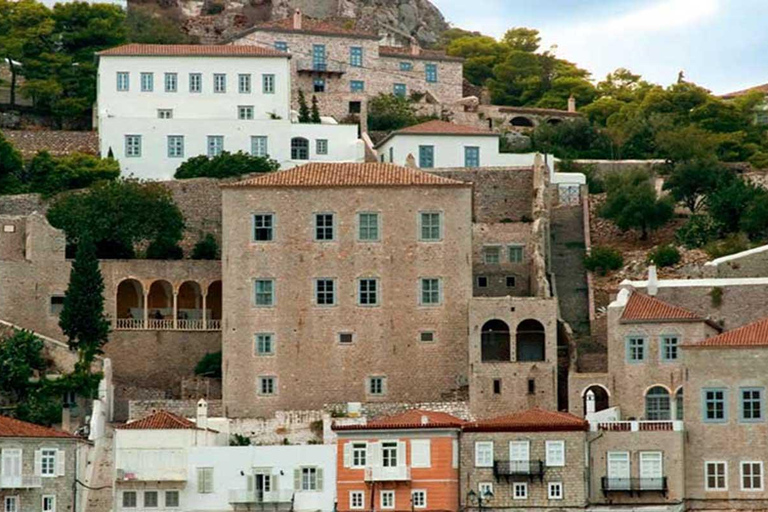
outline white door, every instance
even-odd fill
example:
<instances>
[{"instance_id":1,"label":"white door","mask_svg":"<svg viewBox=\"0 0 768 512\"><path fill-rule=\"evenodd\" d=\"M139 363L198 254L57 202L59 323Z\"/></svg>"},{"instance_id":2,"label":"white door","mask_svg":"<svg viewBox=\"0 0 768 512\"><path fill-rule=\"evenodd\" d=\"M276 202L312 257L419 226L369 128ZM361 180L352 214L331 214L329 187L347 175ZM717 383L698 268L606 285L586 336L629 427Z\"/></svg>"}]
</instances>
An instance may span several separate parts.
<instances>
[{"instance_id":1,"label":"white door","mask_svg":"<svg viewBox=\"0 0 768 512\"><path fill-rule=\"evenodd\" d=\"M22 461L22 449L2 449L2 479L3 487L17 488L21 487L22 481L21 467Z\"/></svg>"},{"instance_id":2,"label":"white door","mask_svg":"<svg viewBox=\"0 0 768 512\"><path fill-rule=\"evenodd\" d=\"M607 455L607 474L609 489L630 489L630 463L629 452L609 452Z\"/></svg>"},{"instance_id":3,"label":"white door","mask_svg":"<svg viewBox=\"0 0 768 512\"><path fill-rule=\"evenodd\" d=\"M530 448L529 441L511 441L509 444L509 448L510 468L513 473L519 473L528 474L530 471Z\"/></svg>"},{"instance_id":4,"label":"white door","mask_svg":"<svg viewBox=\"0 0 768 512\"><path fill-rule=\"evenodd\" d=\"M662 452L640 452L640 488L650 490L663 490L663 481Z\"/></svg>"}]
</instances>

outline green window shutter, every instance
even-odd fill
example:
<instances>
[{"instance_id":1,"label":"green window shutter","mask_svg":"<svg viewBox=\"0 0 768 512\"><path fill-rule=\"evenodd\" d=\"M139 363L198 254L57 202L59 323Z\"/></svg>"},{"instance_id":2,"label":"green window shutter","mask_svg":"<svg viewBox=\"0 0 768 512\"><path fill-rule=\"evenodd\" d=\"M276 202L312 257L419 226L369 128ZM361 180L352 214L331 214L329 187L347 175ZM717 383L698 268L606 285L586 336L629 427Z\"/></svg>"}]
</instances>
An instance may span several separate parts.
<instances>
[{"instance_id":1,"label":"green window shutter","mask_svg":"<svg viewBox=\"0 0 768 512\"><path fill-rule=\"evenodd\" d=\"M316 471L317 491L322 491L323 489L323 468L317 468Z\"/></svg>"},{"instance_id":2,"label":"green window shutter","mask_svg":"<svg viewBox=\"0 0 768 512\"><path fill-rule=\"evenodd\" d=\"M294 489L298 491L302 490L301 489L301 469L295 469L294 472Z\"/></svg>"}]
</instances>

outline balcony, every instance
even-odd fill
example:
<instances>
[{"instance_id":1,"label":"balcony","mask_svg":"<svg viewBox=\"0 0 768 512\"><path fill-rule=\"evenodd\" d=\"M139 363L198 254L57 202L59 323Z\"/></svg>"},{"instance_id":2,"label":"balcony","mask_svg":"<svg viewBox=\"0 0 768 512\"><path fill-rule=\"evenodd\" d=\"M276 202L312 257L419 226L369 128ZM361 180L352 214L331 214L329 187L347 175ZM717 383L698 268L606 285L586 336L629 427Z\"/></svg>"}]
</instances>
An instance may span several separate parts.
<instances>
[{"instance_id":1,"label":"balcony","mask_svg":"<svg viewBox=\"0 0 768 512\"><path fill-rule=\"evenodd\" d=\"M530 479L537 478L542 480L544 472L544 463L540 460L515 460L511 461L494 461L494 475L497 480L503 478L507 480L522 479Z\"/></svg>"},{"instance_id":2,"label":"balcony","mask_svg":"<svg viewBox=\"0 0 768 512\"><path fill-rule=\"evenodd\" d=\"M410 467L404 466L385 467L381 466L370 466L365 468L365 480L371 482L379 482L388 481L392 482L401 481L410 481L411 479Z\"/></svg>"},{"instance_id":3,"label":"balcony","mask_svg":"<svg viewBox=\"0 0 768 512\"><path fill-rule=\"evenodd\" d=\"M683 421L674 420L660 421L636 421L616 421L590 422L591 431L631 432L648 432L671 431L683 431Z\"/></svg>"},{"instance_id":4,"label":"balcony","mask_svg":"<svg viewBox=\"0 0 768 512\"><path fill-rule=\"evenodd\" d=\"M146 482L150 481L161 482L183 482L187 480L187 472L185 467L162 466L146 467L140 470L136 469L116 469L116 480L119 482Z\"/></svg>"},{"instance_id":5,"label":"balcony","mask_svg":"<svg viewBox=\"0 0 768 512\"><path fill-rule=\"evenodd\" d=\"M40 476L28 475L23 475L19 476L0 476L0 489L29 489L42 487L42 479Z\"/></svg>"},{"instance_id":6,"label":"balcony","mask_svg":"<svg viewBox=\"0 0 768 512\"><path fill-rule=\"evenodd\" d=\"M302 73L322 74L331 75L341 75L346 73L346 64L341 62L330 61L321 62L317 62L312 59L297 59L297 72Z\"/></svg>"},{"instance_id":7,"label":"balcony","mask_svg":"<svg viewBox=\"0 0 768 512\"><path fill-rule=\"evenodd\" d=\"M667 477L651 478L615 478L606 476L601 478L603 494L620 492L632 495L639 495L644 492L655 492L662 493L665 497L668 490L667 481Z\"/></svg>"},{"instance_id":8,"label":"balcony","mask_svg":"<svg viewBox=\"0 0 768 512\"><path fill-rule=\"evenodd\" d=\"M290 504L293 500L293 490L277 490L269 492L237 489L229 491L229 503L234 505L237 504L278 504L283 503Z\"/></svg>"},{"instance_id":9,"label":"balcony","mask_svg":"<svg viewBox=\"0 0 768 512\"><path fill-rule=\"evenodd\" d=\"M146 319L126 318L118 318L113 321L113 326L114 330L128 331L149 330L176 331L221 331L221 319L178 319L174 321L173 319L160 319L150 318Z\"/></svg>"}]
</instances>

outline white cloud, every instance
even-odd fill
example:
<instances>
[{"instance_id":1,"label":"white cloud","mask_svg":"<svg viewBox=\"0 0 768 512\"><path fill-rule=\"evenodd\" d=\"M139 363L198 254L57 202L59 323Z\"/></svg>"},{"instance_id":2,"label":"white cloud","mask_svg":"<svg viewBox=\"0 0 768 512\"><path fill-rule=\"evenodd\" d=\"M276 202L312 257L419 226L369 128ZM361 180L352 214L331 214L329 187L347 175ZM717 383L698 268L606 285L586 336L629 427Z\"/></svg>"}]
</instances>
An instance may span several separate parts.
<instances>
[{"instance_id":1,"label":"white cloud","mask_svg":"<svg viewBox=\"0 0 768 512\"><path fill-rule=\"evenodd\" d=\"M712 18L718 13L720 0L664 0L655 4L621 15L605 19L599 19L576 25L569 29L578 33L601 33L652 32L665 31L693 25Z\"/></svg>"}]
</instances>

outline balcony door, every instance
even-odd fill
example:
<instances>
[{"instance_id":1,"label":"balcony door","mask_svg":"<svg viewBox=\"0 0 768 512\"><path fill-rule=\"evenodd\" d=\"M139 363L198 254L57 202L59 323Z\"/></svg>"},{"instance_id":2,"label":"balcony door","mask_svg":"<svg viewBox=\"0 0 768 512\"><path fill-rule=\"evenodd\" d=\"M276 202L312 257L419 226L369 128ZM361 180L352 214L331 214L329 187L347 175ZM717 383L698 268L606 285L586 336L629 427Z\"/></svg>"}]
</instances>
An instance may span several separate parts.
<instances>
[{"instance_id":1,"label":"balcony door","mask_svg":"<svg viewBox=\"0 0 768 512\"><path fill-rule=\"evenodd\" d=\"M22 449L2 449L2 486L5 487L16 488L21 487L22 481Z\"/></svg>"},{"instance_id":2,"label":"balcony door","mask_svg":"<svg viewBox=\"0 0 768 512\"><path fill-rule=\"evenodd\" d=\"M607 473L609 488L613 490L629 490L631 485L630 474L630 459L629 452L609 452L607 455Z\"/></svg>"},{"instance_id":3,"label":"balcony door","mask_svg":"<svg viewBox=\"0 0 768 512\"><path fill-rule=\"evenodd\" d=\"M509 444L509 450L510 468L513 473L519 473L528 474L530 471L530 446L529 441L511 441Z\"/></svg>"},{"instance_id":4,"label":"balcony door","mask_svg":"<svg viewBox=\"0 0 768 512\"><path fill-rule=\"evenodd\" d=\"M663 490L663 460L661 452L640 452L640 488L644 490Z\"/></svg>"}]
</instances>

